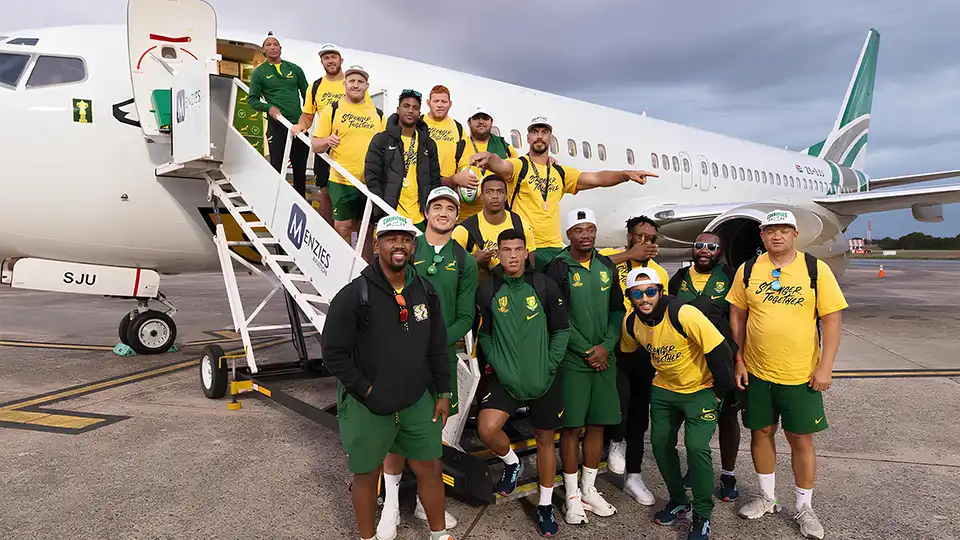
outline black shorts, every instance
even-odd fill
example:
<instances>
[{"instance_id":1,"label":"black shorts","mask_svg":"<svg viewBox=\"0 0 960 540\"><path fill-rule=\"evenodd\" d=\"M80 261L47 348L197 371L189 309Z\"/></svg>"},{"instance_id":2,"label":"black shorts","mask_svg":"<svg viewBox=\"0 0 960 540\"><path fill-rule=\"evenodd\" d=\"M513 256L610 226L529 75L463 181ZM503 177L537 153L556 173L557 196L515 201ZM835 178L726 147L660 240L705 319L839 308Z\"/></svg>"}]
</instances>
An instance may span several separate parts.
<instances>
[{"instance_id":1,"label":"black shorts","mask_svg":"<svg viewBox=\"0 0 960 540\"><path fill-rule=\"evenodd\" d=\"M330 165L318 154L314 156L313 170L315 177L315 183L318 189L326 188L329 180L330 170Z\"/></svg>"},{"instance_id":2,"label":"black shorts","mask_svg":"<svg viewBox=\"0 0 960 540\"><path fill-rule=\"evenodd\" d=\"M527 401L516 400L499 382L495 374L488 375L485 387L479 394L480 399L479 410L491 409L505 412L513 416L520 407L527 406L529 422L534 429L546 431L559 429L563 423L562 370L558 369L556 376L551 386L545 394L538 398Z\"/></svg>"}]
</instances>

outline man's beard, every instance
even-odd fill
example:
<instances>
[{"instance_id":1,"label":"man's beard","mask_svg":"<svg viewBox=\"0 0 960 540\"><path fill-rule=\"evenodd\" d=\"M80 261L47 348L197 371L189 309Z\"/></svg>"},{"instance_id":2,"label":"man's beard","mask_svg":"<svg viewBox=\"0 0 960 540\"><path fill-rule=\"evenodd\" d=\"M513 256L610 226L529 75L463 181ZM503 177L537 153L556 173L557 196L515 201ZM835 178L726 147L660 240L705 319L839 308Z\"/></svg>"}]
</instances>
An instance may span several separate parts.
<instances>
[{"instance_id":1,"label":"man's beard","mask_svg":"<svg viewBox=\"0 0 960 540\"><path fill-rule=\"evenodd\" d=\"M707 273L711 271L716 267L719 262L719 256L715 256L709 258L705 265L701 265L699 259L694 259L694 266L697 271L701 273Z\"/></svg>"}]
</instances>

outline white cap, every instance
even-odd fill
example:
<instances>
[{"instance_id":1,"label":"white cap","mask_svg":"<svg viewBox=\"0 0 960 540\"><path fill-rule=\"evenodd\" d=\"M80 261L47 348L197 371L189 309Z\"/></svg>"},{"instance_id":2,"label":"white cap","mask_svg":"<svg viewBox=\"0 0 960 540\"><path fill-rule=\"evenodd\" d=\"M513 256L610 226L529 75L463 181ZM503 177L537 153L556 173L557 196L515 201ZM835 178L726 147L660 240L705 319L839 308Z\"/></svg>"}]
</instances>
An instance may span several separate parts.
<instances>
[{"instance_id":1,"label":"white cap","mask_svg":"<svg viewBox=\"0 0 960 540\"><path fill-rule=\"evenodd\" d=\"M658 284L662 285L659 275L655 269L650 267L641 267L639 268L635 268L630 271L626 279L626 288L629 289L637 285L650 284Z\"/></svg>"},{"instance_id":2,"label":"white cap","mask_svg":"<svg viewBox=\"0 0 960 540\"><path fill-rule=\"evenodd\" d=\"M367 79L369 79L369 74L362 65L355 64L352 65L345 71L344 76L346 77L354 73L359 73L363 75Z\"/></svg>"},{"instance_id":3,"label":"white cap","mask_svg":"<svg viewBox=\"0 0 960 540\"><path fill-rule=\"evenodd\" d=\"M262 42L262 46L268 40L266 39L272 38L276 39L279 44L279 39L272 31L268 31L266 35L264 36Z\"/></svg>"},{"instance_id":4,"label":"white cap","mask_svg":"<svg viewBox=\"0 0 960 540\"><path fill-rule=\"evenodd\" d=\"M770 225L789 225L796 229L797 227L797 222L793 213L787 210L782 210L778 209L767 213L764 219L760 224L760 228L762 229Z\"/></svg>"},{"instance_id":5,"label":"white cap","mask_svg":"<svg viewBox=\"0 0 960 540\"><path fill-rule=\"evenodd\" d=\"M440 186L433 189L429 194L426 203L427 208L433 200L440 198L447 198L453 201L459 209L460 205L460 199L456 192L447 186Z\"/></svg>"},{"instance_id":6,"label":"white cap","mask_svg":"<svg viewBox=\"0 0 960 540\"><path fill-rule=\"evenodd\" d=\"M569 230L578 224L587 223L595 225L597 224L594 212L588 208L581 208L579 209L575 209L570 211L567 216L567 225L565 230Z\"/></svg>"},{"instance_id":7,"label":"white cap","mask_svg":"<svg viewBox=\"0 0 960 540\"><path fill-rule=\"evenodd\" d=\"M341 55L339 48L335 44L331 43L324 43L320 48L317 55L321 56L328 53L335 53Z\"/></svg>"},{"instance_id":8,"label":"white cap","mask_svg":"<svg viewBox=\"0 0 960 540\"><path fill-rule=\"evenodd\" d=\"M483 114L493 118L493 116L485 105L478 105L471 114L468 119L472 119L475 115Z\"/></svg>"},{"instance_id":9,"label":"white cap","mask_svg":"<svg viewBox=\"0 0 960 540\"><path fill-rule=\"evenodd\" d=\"M545 116L538 116L531 119L530 123L528 124L527 131L529 132L534 126L539 125L544 125L548 127L552 132L553 128Z\"/></svg>"},{"instance_id":10,"label":"white cap","mask_svg":"<svg viewBox=\"0 0 960 540\"><path fill-rule=\"evenodd\" d=\"M388 215L380 219L376 228L376 236L378 239L381 235L392 232L403 232L408 233L415 237L421 234L420 230L416 228L410 219L404 216L398 215Z\"/></svg>"}]
</instances>

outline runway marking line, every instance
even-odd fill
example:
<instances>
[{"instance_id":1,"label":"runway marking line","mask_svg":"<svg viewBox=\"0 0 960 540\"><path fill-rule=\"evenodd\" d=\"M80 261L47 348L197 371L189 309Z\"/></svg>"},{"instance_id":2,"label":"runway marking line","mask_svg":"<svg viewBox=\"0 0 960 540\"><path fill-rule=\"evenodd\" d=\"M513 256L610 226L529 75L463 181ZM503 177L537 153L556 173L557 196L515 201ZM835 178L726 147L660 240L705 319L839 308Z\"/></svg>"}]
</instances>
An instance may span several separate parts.
<instances>
[{"instance_id":1,"label":"runway marking line","mask_svg":"<svg viewBox=\"0 0 960 540\"><path fill-rule=\"evenodd\" d=\"M113 351L115 346L72 343L40 342L17 340L0 340L0 346L24 348L93 351ZM233 331L224 330L220 331L203 331L212 338L191 341L180 344L181 347L199 346L234 342L243 339ZM279 338L284 334L275 335L260 335L251 337L251 341ZM304 337L310 337L308 333Z\"/></svg>"},{"instance_id":2,"label":"runway marking line","mask_svg":"<svg viewBox=\"0 0 960 540\"><path fill-rule=\"evenodd\" d=\"M75 435L103 427L130 418L126 416L42 408L43 406L168 374L198 365L202 357L152 368L95 382L62 389L5 403L0 405L0 427ZM259 343L260 348L270 347L292 341L289 336ZM226 352L226 354L241 354L244 350L240 348Z\"/></svg>"}]
</instances>

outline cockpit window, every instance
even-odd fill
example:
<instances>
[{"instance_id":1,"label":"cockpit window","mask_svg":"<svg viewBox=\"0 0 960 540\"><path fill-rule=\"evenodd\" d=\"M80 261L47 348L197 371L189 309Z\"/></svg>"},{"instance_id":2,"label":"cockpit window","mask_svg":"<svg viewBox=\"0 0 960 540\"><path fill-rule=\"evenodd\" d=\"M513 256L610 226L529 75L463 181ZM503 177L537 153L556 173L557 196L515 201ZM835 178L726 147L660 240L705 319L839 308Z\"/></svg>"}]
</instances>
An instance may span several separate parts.
<instances>
[{"instance_id":1,"label":"cockpit window","mask_svg":"<svg viewBox=\"0 0 960 540\"><path fill-rule=\"evenodd\" d=\"M77 82L85 79L86 75L84 61L78 58L51 56L40 56L27 82L26 87L33 88Z\"/></svg>"},{"instance_id":2,"label":"cockpit window","mask_svg":"<svg viewBox=\"0 0 960 540\"><path fill-rule=\"evenodd\" d=\"M18 38L10 40L8 44L13 45L35 46L39 40L38 38L24 38L20 37L22 38Z\"/></svg>"},{"instance_id":3,"label":"cockpit window","mask_svg":"<svg viewBox=\"0 0 960 540\"><path fill-rule=\"evenodd\" d=\"M29 60L29 55L20 54L0 53L0 84L16 87L19 80Z\"/></svg>"}]
</instances>

